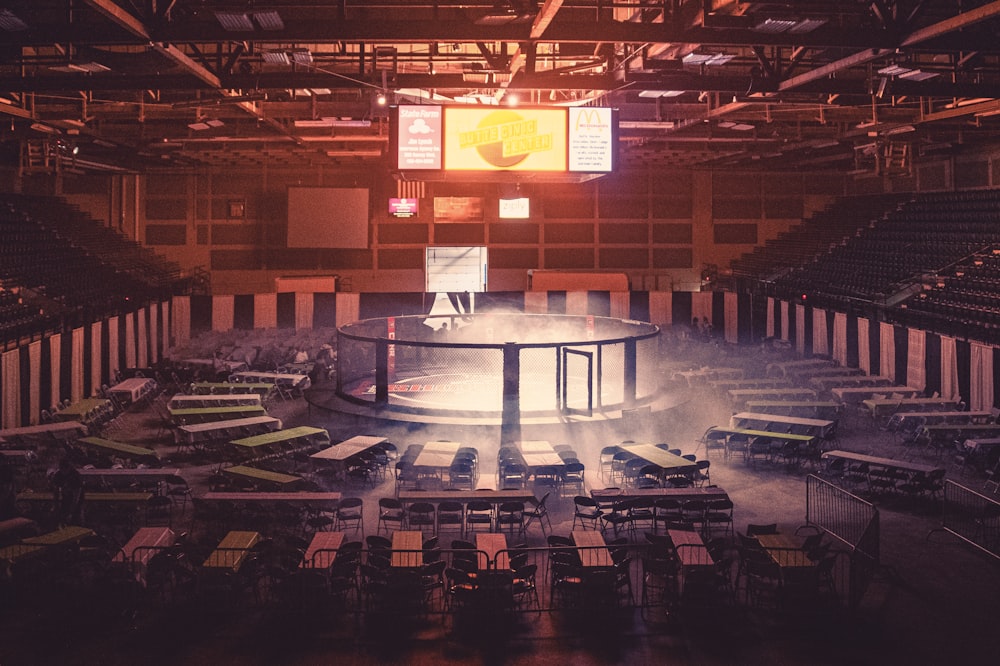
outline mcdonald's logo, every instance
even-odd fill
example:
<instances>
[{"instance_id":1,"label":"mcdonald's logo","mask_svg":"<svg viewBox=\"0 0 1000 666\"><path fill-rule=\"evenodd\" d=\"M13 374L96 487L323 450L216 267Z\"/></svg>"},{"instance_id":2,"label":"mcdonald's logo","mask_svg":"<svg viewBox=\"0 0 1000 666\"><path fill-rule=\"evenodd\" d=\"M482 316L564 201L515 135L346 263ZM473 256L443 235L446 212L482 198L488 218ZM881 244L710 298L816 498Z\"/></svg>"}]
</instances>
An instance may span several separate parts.
<instances>
[{"instance_id":1,"label":"mcdonald's logo","mask_svg":"<svg viewBox=\"0 0 1000 666\"><path fill-rule=\"evenodd\" d=\"M575 110L576 116L573 132L588 131L606 131L609 127L609 121L604 116L608 109L590 108L584 107Z\"/></svg>"}]
</instances>

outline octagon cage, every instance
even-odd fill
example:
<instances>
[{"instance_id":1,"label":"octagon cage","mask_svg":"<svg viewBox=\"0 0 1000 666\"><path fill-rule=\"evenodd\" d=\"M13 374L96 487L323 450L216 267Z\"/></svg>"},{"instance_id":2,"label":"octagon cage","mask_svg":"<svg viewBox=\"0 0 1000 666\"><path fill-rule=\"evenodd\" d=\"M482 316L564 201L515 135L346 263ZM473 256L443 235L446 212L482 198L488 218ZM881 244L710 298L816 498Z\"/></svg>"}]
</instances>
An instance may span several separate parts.
<instances>
[{"instance_id":1,"label":"octagon cage","mask_svg":"<svg viewBox=\"0 0 1000 666\"><path fill-rule=\"evenodd\" d=\"M653 401L658 391L657 358L659 328L651 323L586 315L517 314L382 317L355 322L338 328L337 391L340 397L351 402L417 413L496 414L515 408L521 415L584 414L630 408Z\"/></svg>"}]
</instances>

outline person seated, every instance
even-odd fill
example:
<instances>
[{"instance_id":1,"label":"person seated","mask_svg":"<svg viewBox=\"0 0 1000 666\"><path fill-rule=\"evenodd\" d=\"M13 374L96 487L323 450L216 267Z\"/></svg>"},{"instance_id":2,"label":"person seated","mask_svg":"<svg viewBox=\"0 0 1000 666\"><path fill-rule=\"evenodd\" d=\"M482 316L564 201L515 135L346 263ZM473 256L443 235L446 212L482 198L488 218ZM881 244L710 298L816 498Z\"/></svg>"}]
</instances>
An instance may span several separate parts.
<instances>
[{"instance_id":1,"label":"person seated","mask_svg":"<svg viewBox=\"0 0 1000 666\"><path fill-rule=\"evenodd\" d=\"M82 477L77 470L67 458L63 458L60 462L57 471L52 475L51 480L54 493L55 509L60 525L80 525L83 496L83 486Z\"/></svg>"}]
</instances>

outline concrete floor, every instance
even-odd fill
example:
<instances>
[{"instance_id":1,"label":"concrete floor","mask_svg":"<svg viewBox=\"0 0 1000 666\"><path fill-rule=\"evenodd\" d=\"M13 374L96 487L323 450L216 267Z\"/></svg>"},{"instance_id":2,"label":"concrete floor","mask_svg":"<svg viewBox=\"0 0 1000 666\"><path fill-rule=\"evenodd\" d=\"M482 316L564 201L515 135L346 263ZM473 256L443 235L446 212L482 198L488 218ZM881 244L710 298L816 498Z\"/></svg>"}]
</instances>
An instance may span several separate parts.
<instances>
[{"instance_id":1,"label":"concrete floor","mask_svg":"<svg viewBox=\"0 0 1000 666\"><path fill-rule=\"evenodd\" d=\"M202 608L195 603L156 604L124 617L104 612L101 598L29 609L0 603L0 664L337 664L548 664L946 664L973 660L988 663L1000 653L1000 563L940 530L939 504L890 497L880 500L882 568L856 611L792 614L761 611L741 605L708 612L658 614L655 620L643 619L636 608L585 616L562 612L524 613L511 620L472 625L437 616L409 621L396 616L288 615L250 603L221 611ZM608 423L588 428L525 427L522 438L570 443L588 466L588 487L604 487L595 471L600 447L626 437L665 441L704 457L696 442L709 425L727 422L731 410L716 396L704 390L678 392L680 405L643 423L643 432L621 433L620 424ZM711 481L728 491L735 504L736 529L743 531L748 523L776 523L787 532L805 523L805 471L776 465L751 468L738 458L727 461L712 453ZM311 424L329 428L335 440L357 434L380 434L400 445L447 437L479 448L484 467L479 486L494 486L493 463L499 435L496 428L455 424L389 424L309 409L303 399L275 403L269 410L287 425ZM842 424L838 447L895 456L902 452L867 423L852 419ZM120 439L149 444L158 430L152 410L129 411L116 435ZM365 497L367 533L374 531L377 497L393 494L391 479L373 488L350 487L345 491ZM554 534L569 534L573 500L564 498L552 505ZM213 464L182 464L196 495L203 491ZM729 352L718 364L755 363L752 350ZM974 472L964 477L952 466L948 476L979 490L983 478ZM169 456L174 448L163 440L154 445ZM537 530L528 537L532 545L543 544Z\"/></svg>"}]
</instances>

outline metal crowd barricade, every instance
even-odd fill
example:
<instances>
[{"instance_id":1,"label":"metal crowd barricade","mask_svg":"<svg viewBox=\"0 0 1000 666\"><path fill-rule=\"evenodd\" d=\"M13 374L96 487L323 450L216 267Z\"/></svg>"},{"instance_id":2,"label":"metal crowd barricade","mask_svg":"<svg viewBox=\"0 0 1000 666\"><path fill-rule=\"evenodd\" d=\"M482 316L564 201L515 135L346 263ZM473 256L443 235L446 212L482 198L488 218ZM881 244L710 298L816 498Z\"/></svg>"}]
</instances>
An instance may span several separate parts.
<instances>
[{"instance_id":1,"label":"metal crowd barricade","mask_svg":"<svg viewBox=\"0 0 1000 666\"><path fill-rule=\"evenodd\" d=\"M946 478L944 485L942 515L942 529L996 558L1000 559L1000 502Z\"/></svg>"},{"instance_id":2,"label":"metal crowd barricade","mask_svg":"<svg viewBox=\"0 0 1000 666\"><path fill-rule=\"evenodd\" d=\"M815 475L807 475L806 480L806 525L822 528L829 535L848 545L850 557L849 585L847 593L849 607L856 608L873 577L880 567L880 525L878 509L871 503Z\"/></svg>"}]
</instances>

